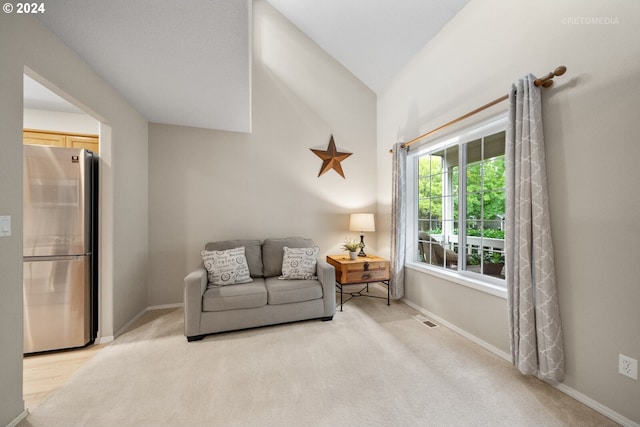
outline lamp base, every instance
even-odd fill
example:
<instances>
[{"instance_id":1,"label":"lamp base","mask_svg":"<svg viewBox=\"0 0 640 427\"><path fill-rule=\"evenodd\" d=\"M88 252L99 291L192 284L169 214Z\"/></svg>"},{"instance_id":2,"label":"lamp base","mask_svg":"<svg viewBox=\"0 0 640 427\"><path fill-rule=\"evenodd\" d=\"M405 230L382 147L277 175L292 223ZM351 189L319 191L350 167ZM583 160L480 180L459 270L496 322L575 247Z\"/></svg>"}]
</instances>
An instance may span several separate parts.
<instances>
[{"instance_id":1,"label":"lamp base","mask_svg":"<svg viewBox=\"0 0 640 427\"><path fill-rule=\"evenodd\" d=\"M364 243L364 235L362 232L360 235L361 239L360 246L360 252L358 253L358 257L365 257L367 256L365 252L364 251L365 244Z\"/></svg>"}]
</instances>

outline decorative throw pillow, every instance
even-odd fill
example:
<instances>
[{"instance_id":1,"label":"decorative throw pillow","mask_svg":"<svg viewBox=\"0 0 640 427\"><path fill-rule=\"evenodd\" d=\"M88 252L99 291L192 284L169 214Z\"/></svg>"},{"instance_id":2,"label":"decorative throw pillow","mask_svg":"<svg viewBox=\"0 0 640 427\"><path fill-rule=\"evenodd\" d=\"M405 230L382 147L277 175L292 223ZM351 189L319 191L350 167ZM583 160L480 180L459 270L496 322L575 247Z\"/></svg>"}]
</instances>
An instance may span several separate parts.
<instances>
[{"instance_id":1,"label":"decorative throw pillow","mask_svg":"<svg viewBox=\"0 0 640 427\"><path fill-rule=\"evenodd\" d=\"M241 247L232 249L220 251L211 251L203 250L201 253L204 265L208 273L208 279L210 283L219 286L252 282L245 254L245 248Z\"/></svg>"},{"instance_id":2,"label":"decorative throw pillow","mask_svg":"<svg viewBox=\"0 0 640 427\"><path fill-rule=\"evenodd\" d=\"M279 278L289 280L298 279L313 280L317 279L316 272L317 255L319 251L319 247L303 248L290 248L285 246L283 255L282 274Z\"/></svg>"}]
</instances>

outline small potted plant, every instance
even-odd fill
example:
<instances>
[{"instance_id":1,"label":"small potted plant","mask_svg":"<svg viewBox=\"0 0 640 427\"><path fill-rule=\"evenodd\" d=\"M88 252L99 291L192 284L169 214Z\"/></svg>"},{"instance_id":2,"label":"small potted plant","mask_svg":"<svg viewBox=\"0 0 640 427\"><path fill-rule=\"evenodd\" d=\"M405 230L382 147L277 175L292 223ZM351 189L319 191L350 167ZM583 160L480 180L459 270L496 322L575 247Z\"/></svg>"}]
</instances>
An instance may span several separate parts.
<instances>
[{"instance_id":1,"label":"small potted plant","mask_svg":"<svg viewBox=\"0 0 640 427\"><path fill-rule=\"evenodd\" d=\"M361 247L361 245L360 241L354 238L345 238L345 240L342 246L342 249L349 252L350 259L356 259L357 257L357 252Z\"/></svg>"},{"instance_id":2,"label":"small potted plant","mask_svg":"<svg viewBox=\"0 0 640 427\"><path fill-rule=\"evenodd\" d=\"M473 252L467 256L466 264L471 266L472 265L479 265L481 260L480 256L477 252Z\"/></svg>"},{"instance_id":3,"label":"small potted plant","mask_svg":"<svg viewBox=\"0 0 640 427\"><path fill-rule=\"evenodd\" d=\"M503 269L505 264L504 254L497 252L485 252L483 258L483 273L489 275L501 275Z\"/></svg>"}]
</instances>

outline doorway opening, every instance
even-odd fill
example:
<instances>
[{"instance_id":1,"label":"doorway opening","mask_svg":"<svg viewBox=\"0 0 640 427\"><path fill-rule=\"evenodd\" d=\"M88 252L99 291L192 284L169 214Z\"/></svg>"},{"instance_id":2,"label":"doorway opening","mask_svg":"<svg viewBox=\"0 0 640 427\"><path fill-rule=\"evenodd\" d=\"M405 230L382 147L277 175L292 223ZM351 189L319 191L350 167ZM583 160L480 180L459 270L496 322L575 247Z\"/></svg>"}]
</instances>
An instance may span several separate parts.
<instances>
[{"instance_id":1,"label":"doorway opening","mask_svg":"<svg viewBox=\"0 0 640 427\"><path fill-rule=\"evenodd\" d=\"M47 81L25 68L23 91L23 144L37 147L37 152L48 152L52 146L75 153L83 148L98 155L101 151L101 123L90 115L50 89ZM63 349L66 345L44 343L42 347L33 347L33 340L47 336L41 333L39 338L33 327L39 315L43 323L55 324L58 318L67 316L71 311L64 308L72 300L77 299L77 294L68 293L72 276L78 276L80 261L63 260L57 253L48 260L37 259L45 256L25 257L25 266L29 271L25 273L23 318L25 334L25 353ZM24 237L40 234L40 225L36 228L34 224L49 225L53 222L52 209L57 208L60 217L70 217L78 199L76 193L85 196L84 192L72 190L80 187L71 185L71 179L63 175L54 182L45 175L48 163L35 161L29 163L41 172L31 180L25 180L27 190L23 201L25 205L32 202L35 209L23 208ZM84 348L74 355L75 351L67 351L57 354L44 354L23 363L23 395L31 410L47 397L42 395L42 387L45 383L55 387L62 384L52 384L46 377L56 379L65 378L66 372L77 367L102 346L78 344ZM96 277L87 289L89 310L90 338L86 343L93 345L97 332L99 305L94 298L100 290ZM38 290L39 283L48 283L49 293L46 297L51 308L49 313L41 312L34 314L42 305L44 294ZM68 231L75 228L61 220L62 228L55 231L60 237L53 242L64 241L74 234ZM37 377L43 374L42 370L33 369L34 364L40 364L45 362L50 366L45 377ZM34 213L43 216L43 221L34 223L31 217ZM95 221L96 226L92 228L94 236L98 236L99 224ZM28 309L29 299L39 302ZM62 276L67 276L69 281L57 283ZM30 243L23 243L23 252L30 247ZM75 320L65 323L75 329ZM54 232L46 232L45 237L54 237ZM90 157L94 163L98 162L96 155ZM46 279L47 274L56 281ZM50 373L58 371L56 375L52 377ZM25 167L25 172L32 168ZM37 242L48 240L44 238Z\"/></svg>"}]
</instances>

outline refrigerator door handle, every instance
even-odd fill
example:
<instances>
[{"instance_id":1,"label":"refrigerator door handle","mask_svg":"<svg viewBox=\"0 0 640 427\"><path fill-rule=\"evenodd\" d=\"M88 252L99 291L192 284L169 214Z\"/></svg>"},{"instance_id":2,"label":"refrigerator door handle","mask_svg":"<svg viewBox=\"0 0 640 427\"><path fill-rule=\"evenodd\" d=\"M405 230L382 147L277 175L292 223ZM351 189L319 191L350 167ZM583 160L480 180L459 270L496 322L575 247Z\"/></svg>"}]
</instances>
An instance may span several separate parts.
<instances>
[{"instance_id":1,"label":"refrigerator door handle","mask_svg":"<svg viewBox=\"0 0 640 427\"><path fill-rule=\"evenodd\" d=\"M23 262L28 262L49 261L61 261L78 260L84 256L90 255L89 253L84 255L71 255L49 256L37 256L23 257Z\"/></svg>"}]
</instances>

